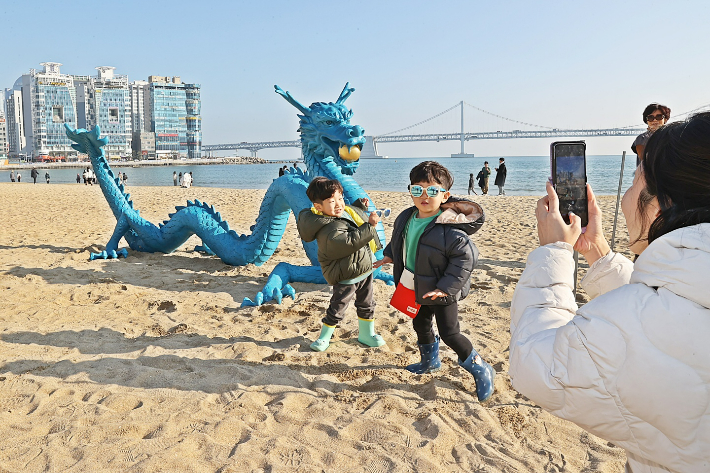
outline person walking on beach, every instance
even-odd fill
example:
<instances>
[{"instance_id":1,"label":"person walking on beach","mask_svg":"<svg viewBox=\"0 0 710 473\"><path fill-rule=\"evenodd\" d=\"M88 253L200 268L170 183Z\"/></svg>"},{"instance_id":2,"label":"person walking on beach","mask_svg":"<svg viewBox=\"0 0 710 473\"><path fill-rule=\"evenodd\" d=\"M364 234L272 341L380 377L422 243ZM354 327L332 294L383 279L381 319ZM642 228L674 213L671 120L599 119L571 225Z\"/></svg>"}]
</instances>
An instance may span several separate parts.
<instances>
[{"instance_id":1,"label":"person walking on beach","mask_svg":"<svg viewBox=\"0 0 710 473\"><path fill-rule=\"evenodd\" d=\"M513 295L511 307L510 376L514 388L541 407L626 450L626 472L710 472L710 369L710 351L706 348L710 335L710 296L707 273L710 258L710 111L659 128L649 139L632 184L623 197L621 207L626 220L631 252L640 255L635 263L611 250L603 232L603 217L590 185L586 185L590 222L582 234L578 215L570 215L571 224L565 224L558 209L558 196L548 182L546 196L538 201L536 215L540 247L531 252ZM593 300L578 308L574 294L574 250L579 251L590 265L581 285Z\"/></svg>"},{"instance_id":2,"label":"person walking on beach","mask_svg":"<svg viewBox=\"0 0 710 473\"><path fill-rule=\"evenodd\" d=\"M316 177L311 181L305 193L313 204L312 208L302 210L298 216L297 226L299 234L304 241L308 242L316 240L318 244L318 258L324 278L333 287L331 299L324 318L319 338L310 345L311 350L322 352L327 349L334 331L343 318L350 301L354 298L359 330L358 341L369 347L378 347L386 344L385 340L375 332L374 325L375 302L373 296L373 269L374 253L381 249L381 244L375 227L380 220L376 212L366 213L370 202L365 198L357 199L352 206L346 206L343 197L343 188L338 180L330 180L324 177Z\"/></svg>"},{"instance_id":3,"label":"person walking on beach","mask_svg":"<svg viewBox=\"0 0 710 473\"><path fill-rule=\"evenodd\" d=\"M475 182L473 173L470 173L470 175L468 183L468 195L471 195L472 191L475 195L476 193L474 187Z\"/></svg>"},{"instance_id":4,"label":"person walking on beach","mask_svg":"<svg viewBox=\"0 0 710 473\"><path fill-rule=\"evenodd\" d=\"M495 168L496 175L494 183L499 189L499 195L505 195L504 187L507 174L507 169L503 158L499 158L499 167Z\"/></svg>"},{"instance_id":5,"label":"person walking on beach","mask_svg":"<svg viewBox=\"0 0 710 473\"><path fill-rule=\"evenodd\" d=\"M19 171L17 174L17 181L18 183L21 182L21 175Z\"/></svg>"},{"instance_id":6,"label":"person walking on beach","mask_svg":"<svg viewBox=\"0 0 710 473\"><path fill-rule=\"evenodd\" d=\"M37 177L39 176L39 173L37 169L36 168L32 168L31 173L31 178L33 179L33 183L36 184Z\"/></svg>"},{"instance_id":7,"label":"person walking on beach","mask_svg":"<svg viewBox=\"0 0 710 473\"><path fill-rule=\"evenodd\" d=\"M174 170L173 174L173 178L174 186L177 186L178 184L178 177L176 172Z\"/></svg>"},{"instance_id":8,"label":"person walking on beach","mask_svg":"<svg viewBox=\"0 0 710 473\"><path fill-rule=\"evenodd\" d=\"M417 335L417 341L422 361L406 366L407 370L418 375L440 369L439 344L440 339L457 353L459 365L473 376L479 401L485 401L493 394L495 370L479 354L466 336L461 333L458 314L458 301L464 299L470 291L470 278L478 258L478 250L468 237L480 229L485 219L483 209L476 202L452 197L449 190L453 185L453 178L447 168L434 161L425 161L411 169L409 191L414 205L401 213L394 223L391 240L385 249L383 259L375 263L375 268L394 262L393 276L396 284L405 283L405 278L412 280L416 303L421 305L413 320L413 327ZM439 332L438 336L434 334L433 325L434 318Z\"/></svg>"},{"instance_id":9,"label":"person walking on beach","mask_svg":"<svg viewBox=\"0 0 710 473\"><path fill-rule=\"evenodd\" d=\"M49 184L50 182L50 176L49 172L46 172L45 175L46 183Z\"/></svg>"},{"instance_id":10,"label":"person walking on beach","mask_svg":"<svg viewBox=\"0 0 710 473\"><path fill-rule=\"evenodd\" d=\"M491 173L491 171L488 165L488 161L484 161L484 166L477 176L479 186L481 189L483 195L487 195L488 191L489 182L489 178Z\"/></svg>"},{"instance_id":11,"label":"person walking on beach","mask_svg":"<svg viewBox=\"0 0 710 473\"><path fill-rule=\"evenodd\" d=\"M77 172L76 181L77 183L81 183L81 175L78 173Z\"/></svg>"},{"instance_id":12,"label":"person walking on beach","mask_svg":"<svg viewBox=\"0 0 710 473\"><path fill-rule=\"evenodd\" d=\"M642 115L643 120L647 125L647 131L637 136L631 147L632 151L637 154L636 166L643 157L645 147L652 134L662 126L666 124L670 117L671 110L667 106L655 103L651 103L645 108Z\"/></svg>"},{"instance_id":13,"label":"person walking on beach","mask_svg":"<svg viewBox=\"0 0 710 473\"><path fill-rule=\"evenodd\" d=\"M15 177L14 170L11 170L10 174L10 178L11 182L15 182Z\"/></svg>"},{"instance_id":14,"label":"person walking on beach","mask_svg":"<svg viewBox=\"0 0 710 473\"><path fill-rule=\"evenodd\" d=\"M181 188L183 185L184 180L183 178L183 174L181 171L178 176L178 182Z\"/></svg>"}]
</instances>

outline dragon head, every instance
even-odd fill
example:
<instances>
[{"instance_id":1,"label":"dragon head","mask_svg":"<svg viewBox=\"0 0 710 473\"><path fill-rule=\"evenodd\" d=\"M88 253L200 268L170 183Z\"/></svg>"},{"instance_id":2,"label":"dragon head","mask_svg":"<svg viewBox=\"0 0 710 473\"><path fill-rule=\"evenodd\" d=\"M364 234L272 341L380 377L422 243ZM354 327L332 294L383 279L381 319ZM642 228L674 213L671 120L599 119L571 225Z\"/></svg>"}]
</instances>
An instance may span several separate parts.
<instances>
[{"instance_id":1,"label":"dragon head","mask_svg":"<svg viewBox=\"0 0 710 473\"><path fill-rule=\"evenodd\" d=\"M311 153L322 157L321 159L332 158L333 162L338 165L343 174L353 175L359 165L360 152L366 140L364 135L365 131L358 125L351 125L352 110L348 110L343 103L355 89L350 87L348 82L335 103L315 102L309 108L302 105L292 97L290 93L275 85L275 91L281 95L302 113L298 115L300 120L299 129L303 146Z\"/></svg>"}]
</instances>

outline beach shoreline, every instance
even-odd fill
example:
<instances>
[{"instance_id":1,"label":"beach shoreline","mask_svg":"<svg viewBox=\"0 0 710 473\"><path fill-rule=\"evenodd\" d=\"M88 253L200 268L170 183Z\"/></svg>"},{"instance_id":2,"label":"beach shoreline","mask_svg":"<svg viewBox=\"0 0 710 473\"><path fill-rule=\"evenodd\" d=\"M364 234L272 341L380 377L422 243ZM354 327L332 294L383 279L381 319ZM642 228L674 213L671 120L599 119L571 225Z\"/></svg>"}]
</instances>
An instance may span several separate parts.
<instances>
[{"instance_id":1,"label":"beach shoreline","mask_svg":"<svg viewBox=\"0 0 710 473\"><path fill-rule=\"evenodd\" d=\"M387 305L393 289L380 281L375 281L376 327L388 345L371 349L357 343L357 318L351 306L328 351L316 354L308 346L316 337L331 294L328 285L295 283L296 298L257 307L240 308L243 297L253 298L277 263L309 264L291 217L276 253L262 266L233 267L191 250L201 242L194 236L172 254L130 252L127 259L88 261L89 253L102 250L117 223L98 186L64 184L28 185L0 181L0 217L5 225L0 237L0 282L4 300L0 315L0 433L5 440L0 447L0 471L217 471L226 472L267 471L432 471L552 471L622 473L625 460L623 451L548 413L512 389L508 375L509 305L528 253L538 245L534 213L537 197L473 198L486 209L486 224L471 238L481 252L469 295L460 305L462 331L497 371L495 394L487 404L477 403L473 379L457 365L454 352L442 345L443 370L433 374L413 375L402 368L419 357L410 320ZM248 233L258 214L265 190L130 186L132 201L143 217L157 225L188 198L211 204L237 233ZM390 207L393 215L383 222L389 239L395 216L412 203L406 192L367 191L377 207ZM616 197L599 197L604 216L604 231L610 238ZM620 217L616 235L626 235L625 221ZM627 236L616 243L626 254ZM589 299L581 292L580 305Z\"/></svg>"}]
</instances>

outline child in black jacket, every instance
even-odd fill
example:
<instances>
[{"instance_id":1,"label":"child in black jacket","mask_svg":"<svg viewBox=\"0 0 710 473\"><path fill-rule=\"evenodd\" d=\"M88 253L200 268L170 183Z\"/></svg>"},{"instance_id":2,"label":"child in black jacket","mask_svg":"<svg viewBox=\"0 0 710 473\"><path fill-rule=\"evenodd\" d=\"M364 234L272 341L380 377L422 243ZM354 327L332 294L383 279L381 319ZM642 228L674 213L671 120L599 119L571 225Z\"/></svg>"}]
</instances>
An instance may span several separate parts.
<instances>
[{"instance_id":1,"label":"child in black jacket","mask_svg":"<svg viewBox=\"0 0 710 473\"><path fill-rule=\"evenodd\" d=\"M468 295L470 287L470 277L479 253L468 237L481 227L485 219L483 209L475 202L450 197L449 190L453 184L453 178L445 167L435 161L424 161L410 171L410 193L415 204L401 213L395 221L391 240L384 251L384 258L375 263L375 267L394 262L394 278L397 285L405 269L414 274L414 289L416 301L421 307L413 322L421 355L421 362L407 366L407 370L419 374L438 370L441 366L439 355L439 338L456 352L461 366L474 376L478 400L486 401L494 391L494 369L476 352L471 343L460 331L457 302ZM440 338L433 333L433 321L435 317ZM403 245L406 252L406 262L403 253Z\"/></svg>"}]
</instances>

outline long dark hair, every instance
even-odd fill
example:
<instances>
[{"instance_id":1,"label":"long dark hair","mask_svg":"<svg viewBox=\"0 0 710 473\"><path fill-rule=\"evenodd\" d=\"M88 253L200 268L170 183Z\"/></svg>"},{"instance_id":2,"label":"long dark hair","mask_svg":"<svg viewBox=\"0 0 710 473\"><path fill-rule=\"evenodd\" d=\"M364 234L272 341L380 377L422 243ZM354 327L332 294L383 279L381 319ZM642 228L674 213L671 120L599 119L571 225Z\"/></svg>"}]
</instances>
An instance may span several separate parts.
<instances>
[{"instance_id":1,"label":"long dark hair","mask_svg":"<svg viewBox=\"0 0 710 473\"><path fill-rule=\"evenodd\" d=\"M683 122L675 122L662 127L654 133L648 141L642 163L646 184L647 200L642 194L639 199L639 210L643 210L653 196L657 198L661 213L651 224L648 231L648 240L649 244L659 237L677 229L703 223L710 223L710 111L692 116Z\"/></svg>"}]
</instances>

